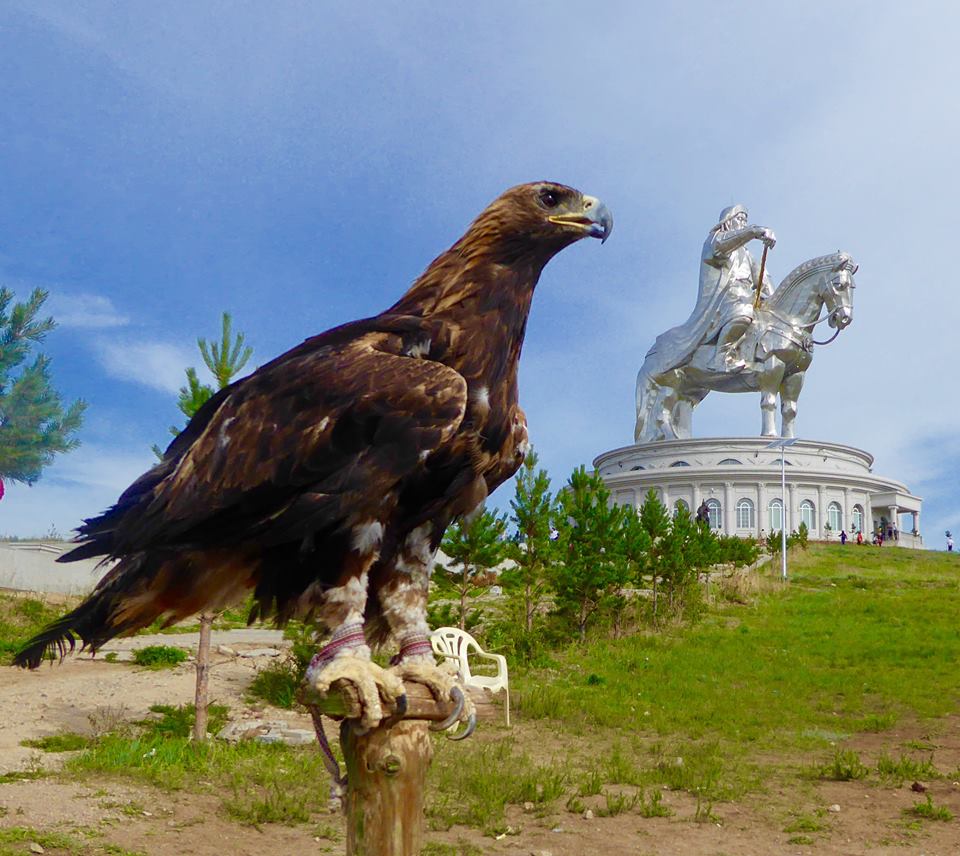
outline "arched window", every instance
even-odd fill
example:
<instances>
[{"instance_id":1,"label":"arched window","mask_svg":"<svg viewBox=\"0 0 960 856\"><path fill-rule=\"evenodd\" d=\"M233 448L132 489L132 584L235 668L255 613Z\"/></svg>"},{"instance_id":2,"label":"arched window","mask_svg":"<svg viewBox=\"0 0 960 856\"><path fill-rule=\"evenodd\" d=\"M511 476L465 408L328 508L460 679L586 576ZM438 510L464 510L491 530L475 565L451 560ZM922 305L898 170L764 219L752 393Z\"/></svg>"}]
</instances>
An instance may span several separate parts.
<instances>
[{"instance_id":1,"label":"arched window","mask_svg":"<svg viewBox=\"0 0 960 856\"><path fill-rule=\"evenodd\" d=\"M841 507L838 502L831 502L828 506L827 512L829 525L833 531L839 533L843 527L843 517Z\"/></svg>"},{"instance_id":2,"label":"arched window","mask_svg":"<svg viewBox=\"0 0 960 856\"><path fill-rule=\"evenodd\" d=\"M720 461L718 465L742 465L742 462L739 460L731 458L727 458Z\"/></svg>"},{"instance_id":3,"label":"arched window","mask_svg":"<svg viewBox=\"0 0 960 856\"><path fill-rule=\"evenodd\" d=\"M686 467L690 466L688 462L680 460L672 463L669 467Z\"/></svg>"},{"instance_id":4,"label":"arched window","mask_svg":"<svg viewBox=\"0 0 960 856\"><path fill-rule=\"evenodd\" d=\"M755 526L755 510L753 502L747 498L741 498L737 503L736 509L737 513L737 528L742 529L753 529Z\"/></svg>"},{"instance_id":5,"label":"arched window","mask_svg":"<svg viewBox=\"0 0 960 856\"><path fill-rule=\"evenodd\" d=\"M707 511L708 511L709 523L711 529L721 529L721 512L722 510L720 502L716 499L712 498L706 501Z\"/></svg>"},{"instance_id":6,"label":"arched window","mask_svg":"<svg viewBox=\"0 0 960 856\"><path fill-rule=\"evenodd\" d=\"M681 509L689 514L689 507L686 501L682 499L678 499L674 504L674 517Z\"/></svg>"},{"instance_id":7,"label":"arched window","mask_svg":"<svg viewBox=\"0 0 960 856\"><path fill-rule=\"evenodd\" d=\"M783 527L783 502L779 499L775 498L770 501L768 507L768 516L769 528L771 532L776 531L780 531Z\"/></svg>"},{"instance_id":8,"label":"arched window","mask_svg":"<svg viewBox=\"0 0 960 856\"><path fill-rule=\"evenodd\" d=\"M635 465L630 468L630 471L638 471L643 470L646 468L640 465Z\"/></svg>"},{"instance_id":9,"label":"arched window","mask_svg":"<svg viewBox=\"0 0 960 856\"><path fill-rule=\"evenodd\" d=\"M801 522L806 525L808 532L812 532L815 528L816 524L816 511L813 502L809 500L804 500L800 505L800 514Z\"/></svg>"},{"instance_id":10,"label":"arched window","mask_svg":"<svg viewBox=\"0 0 960 856\"><path fill-rule=\"evenodd\" d=\"M852 513L852 526L853 532L863 532L864 516L864 512L862 507L858 504L854 506Z\"/></svg>"}]
</instances>

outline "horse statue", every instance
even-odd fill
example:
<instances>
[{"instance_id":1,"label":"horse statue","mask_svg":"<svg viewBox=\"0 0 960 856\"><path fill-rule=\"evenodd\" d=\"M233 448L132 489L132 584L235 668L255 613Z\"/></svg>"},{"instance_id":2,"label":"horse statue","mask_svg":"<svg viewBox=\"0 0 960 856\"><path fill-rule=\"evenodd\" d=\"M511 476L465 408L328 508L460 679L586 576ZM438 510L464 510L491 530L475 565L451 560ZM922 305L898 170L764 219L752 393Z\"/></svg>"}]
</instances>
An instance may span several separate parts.
<instances>
[{"instance_id":1,"label":"horse statue","mask_svg":"<svg viewBox=\"0 0 960 856\"><path fill-rule=\"evenodd\" d=\"M648 353L637 377L635 442L640 443L691 437L692 410L712 390L731 392L761 392L762 436L777 437L775 418L776 396L780 395L781 437L794 437L797 402L816 344L827 344L852 322L853 276L858 268L848 253L838 252L804 262L786 276L772 295L761 303L751 324L738 347L747 367L737 371L717 371L710 362L716 346L708 342L701 344L683 365L668 367L655 345ZM813 329L825 319L836 332L825 342L814 341ZM828 312L821 316L824 305Z\"/></svg>"}]
</instances>

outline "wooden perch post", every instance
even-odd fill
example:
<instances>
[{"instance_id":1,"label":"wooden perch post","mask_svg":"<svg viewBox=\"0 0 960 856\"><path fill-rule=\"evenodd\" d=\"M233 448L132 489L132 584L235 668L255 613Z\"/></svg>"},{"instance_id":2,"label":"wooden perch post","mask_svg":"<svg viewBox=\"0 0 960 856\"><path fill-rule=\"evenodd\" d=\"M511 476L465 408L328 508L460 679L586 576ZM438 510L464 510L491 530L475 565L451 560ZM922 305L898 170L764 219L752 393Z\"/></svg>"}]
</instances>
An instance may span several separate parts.
<instances>
[{"instance_id":1,"label":"wooden perch post","mask_svg":"<svg viewBox=\"0 0 960 856\"><path fill-rule=\"evenodd\" d=\"M304 686L299 694L301 703L319 708L325 716L341 720L340 739L346 764L347 784L344 806L347 822L347 856L418 856L423 844L424 796L427 771L432 757L432 746L427 723L443 721L453 710L453 703L438 703L426 687L412 681L406 681L407 709L401 720L386 726L382 725L364 734L358 734L352 723L360 716L361 708L355 688L348 682L336 680L326 695ZM500 711L488 694L477 688L466 688L476 707L478 720L497 719ZM391 717L397 712L393 703L381 699L385 717Z\"/></svg>"}]
</instances>

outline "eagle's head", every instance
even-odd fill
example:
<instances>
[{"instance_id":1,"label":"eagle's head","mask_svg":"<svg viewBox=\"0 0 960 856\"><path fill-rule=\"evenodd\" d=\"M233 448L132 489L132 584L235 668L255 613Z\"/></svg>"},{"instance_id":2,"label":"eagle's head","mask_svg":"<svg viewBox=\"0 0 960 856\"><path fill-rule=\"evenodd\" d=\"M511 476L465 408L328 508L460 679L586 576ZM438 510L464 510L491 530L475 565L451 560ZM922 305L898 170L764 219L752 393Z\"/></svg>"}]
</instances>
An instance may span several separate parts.
<instances>
[{"instance_id":1,"label":"eagle's head","mask_svg":"<svg viewBox=\"0 0 960 856\"><path fill-rule=\"evenodd\" d=\"M462 240L466 245L487 250L505 261L530 256L545 262L559 251L582 238L595 237L605 241L612 230L613 218L606 206L597 198L586 195L571 187L553 182L541 181L516 186L504 192L479 215Z\"/></svg>"}]
</instances>

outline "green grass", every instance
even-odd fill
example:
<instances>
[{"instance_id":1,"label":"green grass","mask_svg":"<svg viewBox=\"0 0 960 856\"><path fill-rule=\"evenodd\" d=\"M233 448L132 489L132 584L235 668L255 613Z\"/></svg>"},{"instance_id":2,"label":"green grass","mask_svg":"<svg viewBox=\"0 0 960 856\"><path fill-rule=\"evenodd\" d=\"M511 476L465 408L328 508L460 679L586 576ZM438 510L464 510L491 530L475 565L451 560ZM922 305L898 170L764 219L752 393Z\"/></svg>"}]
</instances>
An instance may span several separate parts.
<instances>
[{"instance_id":1,"label":"green grass","mask_svg":"<svg viewBox=\"0 0 960 856\"><path fill-rule=\"evenodd\" d=\"M924 819L941 821L946 822L952 820L954 816L950 810L943 806L937 806L933 804L931 796L928 794L925 801L917 803L908 809L903 810L905 814Z\"/></svg>"},{"instance_id":2,"label":"green grass","mask_svg":"<svg viewBox=\"0 0 960 856\"><path fill-rule=\"evenodd\" d=\"M89 738L70 732L57 734L35 739L22 740L20 745L27 747L40 749L41 751L55 753L80 750L87 747L91 742Z\"/></svg>"},{"instance_id":3,"label":"green grass","mask_svg":"<svg viewBox=\"0 0 960 856\"><path fill-rule=\"evenodd\" d=\"M188 654L185 650L171 646L161 645L153 645L138 649L133 652L133 661L134 665L152 669L159 669L173 667L187 660Z\"/></svg>"},{"instance_id":4,"label":"green grass","mask_svg":"<svg viewBox=\"0 0 960 856\"><path fill-rule=\"evenodd\" d=\"M420 852L422 856L483 856L483 850L476 846L461 839L456 844L452 844L437 842L426 842Z\"/></svg>"},{"instance_id":5,"label":"green grass","mask_svg":"<svg viewBox=\"0 0 960 856\"><path fill-rule=\"evenodd\" d=\"M670 809L662 804L662 791L654 789L651 794L649 800L642 794L639 805L639 812L644 818L659 817L670 817L673 813Z\"/></svg>"},{"instance_id":6,"label":"green grass","mask_svg":"<svg viewBox=\"0 0 960 856\"><path fill-rule=\"evenodd\" d=\"M261 699L276 707L287 709L292 709L296 704L297 695L302 679L303 673L294 661L286 657L277 658L278 662L274 662L259 670L248 689L250 696Z\"/></svg>"},{"instance_id":7,"label":"green grass","mask_svg":"<svg viewBox=\"0 0 960 856\"><path fill-rule=\"evenodd\" d=\"M285 656L277 658L257 673L248 691L251 697L261 699L276 707L290 709L296 706L297 695L310 661L318 649L317 638L317 629L315 625L298 621L289 621L284 630L284 638L292 643L290 649Z\"/></svg>"},{"instance_id":8,"label":"green grass","mask_svg":"<svg viewBox=\"0 0 960 856\"><path fill-rule=\"evenodd\" d=\"M529 802L538 808L550 807L565 794L571 782L571 774L567 762L560 760L539 764L518 747L515 738L507 737L495 743L476 743L471 746L462 744L452 748L439 743L430 775L430 796L427 803L427 814L432 828L447 829L458 823L479 828L487 834L496 834L505 830L504 811L508 804L520 805Z\"/></svg>"},{"instance_id":9,"label":"green grass","mask_svg":"<svg viewBox=\"0 0 960 856\"><path fill-rule=\"evenodd\" d=\"M57 617L64 611L62 607L49 605L42 600L8 595L0 595L0 666L6 666L11 662L14 655L25 641Z\"/></svg>"},{"instance_id":10,"label":"green grass","mask_svg":"<svg viewBox=\"0 0 960 856\"><path fill-rule=\"evenodd\" d=\"M556 653L552 669L517 669L510 679L521 717L547 720L569 734L584 735L600 729L622 734L634 731L667 747L657 765L664 784L688 789L698 787L711 798L726 799L760 785L762 777L754 759L758 753L796 754L827 749L850 734L887 730L903 718L929 719L955 711L958 697L954 666L960 656L960 586L960 560L949 554L905 550L812 544L810 550L791 559L791 583L783 588L773 580L752 604L715 607L699 625L615 640L600 639ZM670 766L671 755L685 758L683 766Z\"/></svg>"},{"instance_id":11,"label":"green grass","mask_svg":"<svg viewBox=\"0 0 960 856\"><path fill-rule=\"evenodd\" d=\"M57 831L45 831L27 827L15 826L0 829L0 856L23 856L30 853L29 845L33 843L42 847L44 851L52 856L121 856L144 856L143 851L130 851L98 839L102 836L98 830L81 828L74 830L69 834ZM76 834L84 835L84 839L79 838Z\"/></svg>"},{"instance_id":12,"label":"green grass","mask_svg":"<svg viewBox=\"0 0 960 856\"><path fill-rule=\"evenodd\" d=\"M822 816L798 814L784 827L784 831L789 833L794 832L819 832L827 830L830 826L820 817Z\"/></svg>"},{"instance_id":13,"label":"green grass","mask_svg":"<svg viewBox=\"0 0 960 856\"><path fill-rule=\"evenodd\" d=\"M596 811L596 816L601 817L610 817L629 812L633 810L640 802L643 796L639 793L607 792L604 795L604 803L599 806Z\"/></svg>"},{"instance_id":14,"label":"green grass","mask_svg":"<svg viewBox=\"0 0 960 856\"><path fill-rule=\"evenodd\" d=\"M225 814L241 822L255 825L272 822L294 824L307 822L327 809L329 777L318 752L312 747L297 748L251 741L229 744L214 740L195 742L189 739L194 719L194 706L155 705L150 709L156 716L132 725L127 723L98 737L82 752L70 758L64 766L65 775L80 778L114 776L140 781L165 790L187 790L218 795ZM210 705L210 730L218 730L226 720L228 709L220 705Z\"/></svg>"},{"instance_id":15,"label":"green grass","mask_svg":"<svg viewBox=\"0 0 960 856\"><path fill-rule=\"evenodd\" d=\"M108 775L135 779L166 790L188 790L219 795L226 814L240 821L254 825L271 822L296 824L308 821L327 809L327 775L319 753L312 748L297 748L246 741L231 745L216 741L194 742L184 737L175 737L155 732L132 738L117 734L104 735L91 748L69 760L64 768L67 773L83 778Z\"/></svg>"},{"instance_id":16,"label":"green grass","mask_svg":"<svg viewBox=\"0 0 960 856\"><path fill-rule=\"evenodd\" d=\"M176 706L158 704L150 707L151 712L158 715L158 717L138 723L146 728L146 733L150 736L189 737L192 731L195 720L195 706L191 704ZM225 725L228 719L229 709L226 705L209 704L207 708L208 720L207 730L215 734Z\"/></svg>"},{"instance_id":17,"label":"green grass","mask_svg":"<svg viewBox=\"0 0 960 856\"><path fill-rule=\"evenodd\" d=\"M898 786L907 780L914 780L940 778L941 774L934 766L931 758L918 761L902 754L899 759L895 760L885 753L878 758L876 765L876 769L881 778Z\"/></svg>"},{"instance_id":18,"label":"green grass","mask_svg":"<svg viewBox=\"0 0 960 856\"><path fill-rule=\"evenodd\" d=\"M850 781L866 778L870 771L868 767L863 764L858 754L852 750L843 750L837 749L831 762L820 766L817 771L819 778L837 781Z\"/></svg>"},{"instance_id":19,"label":"green grass","mask_svg":"<svg viewBox=\"0 0 960 856\"><path fill-rule=\"evenodd\" d=\"M38 769L31 769L27 770L11 771L0 774L0 784L6 784L14 782L32 780L41 778L45 775L43 771Z\"/></svg>"}]
</instances>

